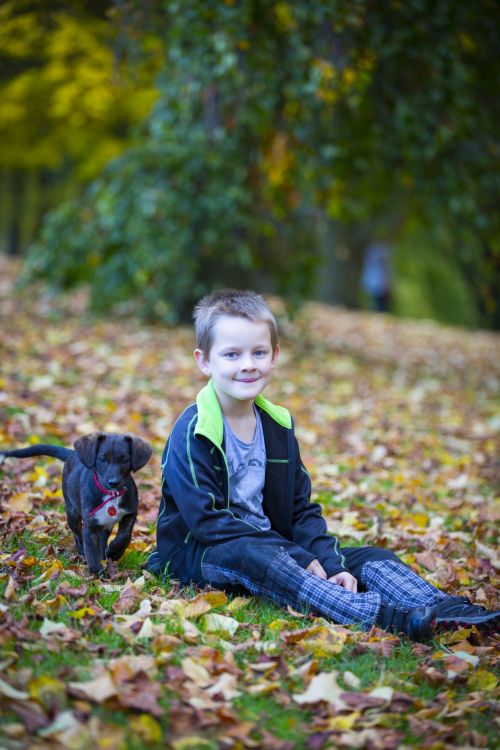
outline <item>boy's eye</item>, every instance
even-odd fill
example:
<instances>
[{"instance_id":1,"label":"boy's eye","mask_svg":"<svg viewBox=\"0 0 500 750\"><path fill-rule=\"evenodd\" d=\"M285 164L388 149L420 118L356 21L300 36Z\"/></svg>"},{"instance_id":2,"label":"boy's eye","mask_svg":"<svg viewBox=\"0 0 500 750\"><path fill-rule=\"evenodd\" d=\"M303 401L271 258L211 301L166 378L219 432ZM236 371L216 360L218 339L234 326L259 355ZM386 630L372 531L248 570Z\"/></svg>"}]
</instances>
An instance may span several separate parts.
<instances>
[{"instance_id":1,"label":"boy's eye","mask_svg":"<svg viewBox=\"0 0 500 750\"><path fill-rule=\"evenodd\" d=\"M267 355L267 351L265 350L259 350L255 352L255 355L259 357L262 357Z\"/></svg>"},{"instance_id":2,"label":"boy's eye","mask_svg":"<svg viewBox=\"0 0 500 750\"><path fill-rule=\"evenodd\" d=\"M229 359L233 359L237 357L237 352L232 351L230 352L226 352L224 355L224 357Z\"/></svg>"}]
</instances>

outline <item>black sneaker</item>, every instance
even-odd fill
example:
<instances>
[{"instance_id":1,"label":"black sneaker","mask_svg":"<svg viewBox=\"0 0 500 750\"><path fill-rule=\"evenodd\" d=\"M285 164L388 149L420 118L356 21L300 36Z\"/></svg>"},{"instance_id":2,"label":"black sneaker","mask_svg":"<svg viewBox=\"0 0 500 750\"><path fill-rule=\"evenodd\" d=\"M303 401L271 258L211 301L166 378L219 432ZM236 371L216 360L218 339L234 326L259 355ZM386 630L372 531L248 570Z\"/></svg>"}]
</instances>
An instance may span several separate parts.
<instances>
[{"instance_id":1,"label":"black sneaker","mask_svg":"<svg viewBox=\"0 0 500 750\"><path fill-rule=\"evenodd\" d=\"M433 623L435 614L433 607L425 606L405 609L398 607L386 605L382 604L375 624L381 628L391 632L407 635L412 641L423 641L430 640L434 635Z\"/></svg>"},{"instance_id":2,"label":"black sneaker","mask_svg":"<svg viewBox=\"0 0 500 750\"><path fill-rule=\"evenodd\" d=\"M500 623L500 610L487 610L484 606L470 604L469 600L465 597L455 596L448 596L433 606L434 614L434 623L441 628L447 625L450 627L456 625L464 627L473 625L480 629L483 628L494 628Z\"/></svg>"}]
</instances>

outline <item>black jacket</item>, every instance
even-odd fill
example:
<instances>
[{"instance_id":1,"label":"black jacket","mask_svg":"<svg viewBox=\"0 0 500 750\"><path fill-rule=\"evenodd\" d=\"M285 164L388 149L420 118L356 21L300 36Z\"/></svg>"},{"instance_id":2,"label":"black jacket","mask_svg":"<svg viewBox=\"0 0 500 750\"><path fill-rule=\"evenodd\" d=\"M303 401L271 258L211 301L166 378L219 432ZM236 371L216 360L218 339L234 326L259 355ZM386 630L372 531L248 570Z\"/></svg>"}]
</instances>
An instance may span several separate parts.
<instances>
[{"instance_id":1,"label":"black jacket","mask_svg":"<svg viewBox=\"0 0 500 750\"><path fill-rule=\"evenodd\" d=\"M175 424L164 451L162 461L162 495L157 523L157 549L151 556L149 566L152 570L163 571L180 543L192 536L200 543L208 546L246 536L253 536L256 540L267 532L242 519L231 507L230 481L224 447L222 414L211 380L199 393L196 401L183 412ZM263 509L270 521L272 530L301 547L292 557L305 569L313 559L318 558L329 577L345 569L337 539L329 535L319 505L310 501L311 484L309 476L302 463L291 417L288 411L259 396L255 402L262 421L267 461L263 494Z\"/></svg>"}]
</instances>

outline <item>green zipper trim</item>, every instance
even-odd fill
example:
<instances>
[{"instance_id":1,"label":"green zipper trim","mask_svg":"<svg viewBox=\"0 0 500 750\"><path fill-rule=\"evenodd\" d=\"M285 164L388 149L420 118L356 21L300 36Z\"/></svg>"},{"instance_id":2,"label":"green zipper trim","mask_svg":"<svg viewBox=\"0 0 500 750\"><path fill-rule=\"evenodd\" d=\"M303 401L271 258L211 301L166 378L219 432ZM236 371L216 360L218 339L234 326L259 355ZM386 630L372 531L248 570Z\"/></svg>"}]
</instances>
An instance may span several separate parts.
<instances>
[{"instance_id":1,"label":"green zipper trim","mask_svg":"<svg viewBox=\"0 0 500 750\"><path fill-rule=\"evenodd\" d=\"M335 554L339 555L341 559L341 563L344 568L345 566L345 558L340 551L339 552L338 545L339 543L337 538L335 538L334 550Z\"/></svg>"},{"instance_id":2,"label":"green zipper trim","mask_svg":"<svg viewBox=\"0 0 500 750\"><path fill-rule=\"evenodd\" d=\"M198 411L198 416L194 434L206 436L212 443L221 449L224 433L222 413L212 379L207 384L198 394L196 400ZM292 419L290 413L286 408L276 405L259 395L255 400L255 405L264 411L279 424L287 429L292 429Z\"/></svg>"}]
</instances>

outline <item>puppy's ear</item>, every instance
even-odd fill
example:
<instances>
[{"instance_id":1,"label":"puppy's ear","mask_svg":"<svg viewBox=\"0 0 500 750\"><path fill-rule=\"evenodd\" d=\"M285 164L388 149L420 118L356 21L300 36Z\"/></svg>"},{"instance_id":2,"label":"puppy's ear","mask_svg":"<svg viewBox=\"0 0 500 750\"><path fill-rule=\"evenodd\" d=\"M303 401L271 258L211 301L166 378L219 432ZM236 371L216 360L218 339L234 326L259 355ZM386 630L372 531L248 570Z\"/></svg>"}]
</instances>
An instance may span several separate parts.
<instances>
[{"instance_id":1,"label":"puppy's ear","mask_svg":"<svg viewBox=\"0 0 500 750\"><path fill-rule=\"evenodd\" d=\"M130 445L131 463L131 467L132 471L136 471L145 465L152 455L152 448L147 442L131 434L126 434L125 436Z\"/></svg>"},{"instance_id":2,"label":"puppy's ear","mask_svg":"<svg viewBox=\"0 0 500 750\"><path fill-rule=\"evenodd\" d=\"M105 437L105 434L101 432L96 432L77 439L74 443L74 448L80 460L87 468L91 469L95 467L98 446L100 441Z\"/></svg>"}]
</instances>

